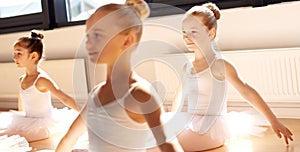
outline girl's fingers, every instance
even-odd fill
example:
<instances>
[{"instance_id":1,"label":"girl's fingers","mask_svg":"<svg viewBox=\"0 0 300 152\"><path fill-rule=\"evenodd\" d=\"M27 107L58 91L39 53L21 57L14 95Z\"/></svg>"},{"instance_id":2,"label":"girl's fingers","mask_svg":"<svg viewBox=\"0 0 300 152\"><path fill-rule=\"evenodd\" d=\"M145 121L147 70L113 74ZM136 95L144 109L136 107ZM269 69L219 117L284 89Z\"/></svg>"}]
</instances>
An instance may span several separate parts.
<instances>
[{"instance_id":1,"label":"girl's fingers","mask_svg":"<svg viewBox=\"0 0 300 152\"><path fill-rule=\"evenodd\" d=\"M282 136L280 132L281 131L276 130L275 132L279 139L280 138L282 137Z\"/></svg>"},{"instance_id":2,"label":"girl's fingers","mask_svg":"<svg viewBox=\"0 0 300 152\"><path fill-rule=\"evenodd\" d=\"M288 146L289 143L288 138L287 136L284 136L285 142Z\"/></svg>"}]
</instances>

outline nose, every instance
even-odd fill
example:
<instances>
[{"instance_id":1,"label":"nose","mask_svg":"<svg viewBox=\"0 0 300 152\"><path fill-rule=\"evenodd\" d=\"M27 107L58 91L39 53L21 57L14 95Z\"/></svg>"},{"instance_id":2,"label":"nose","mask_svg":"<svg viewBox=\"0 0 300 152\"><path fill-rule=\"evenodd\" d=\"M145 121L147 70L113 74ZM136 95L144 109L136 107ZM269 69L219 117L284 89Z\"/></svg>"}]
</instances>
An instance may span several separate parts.
<instances>
[{"instance_id":1,"label":"nose","mask_svg":"<svg viewBox=\"0 0 300 152\"><path fill-rule=\"evenodd\" d=\"M15 54L14 53L13 59L16 60L17 59L17 55Z\"/></svg>"},{"instance_id":2,"label":"nose","mask_svg":"<svg viewBox=\"0 0 300 152\"><path fill-rule=\"evenodd\" d=\"M88 38L86 40L86 49L87 51L92 49L93 45L92 41Z\"/></svg>"},{"instance_id":3,"label":"nose","mask_svg":"<svg viewBox=\"0 0 300 152\"><path fill-rule=\"evenodd\" d=\"M183 36L184 41L185 40L189 38L188 37L185 33Z\"/></svg>"},{"instance_id":4,"label":"nose","mask_svg":"<svg viewBox=\"0 0 300 152\"><path fill-rule=\"evenodd\" d=\"M187 34L183 34L183 38L185 42L191 42L191 41Z\"/></svg>"}]
</instances>

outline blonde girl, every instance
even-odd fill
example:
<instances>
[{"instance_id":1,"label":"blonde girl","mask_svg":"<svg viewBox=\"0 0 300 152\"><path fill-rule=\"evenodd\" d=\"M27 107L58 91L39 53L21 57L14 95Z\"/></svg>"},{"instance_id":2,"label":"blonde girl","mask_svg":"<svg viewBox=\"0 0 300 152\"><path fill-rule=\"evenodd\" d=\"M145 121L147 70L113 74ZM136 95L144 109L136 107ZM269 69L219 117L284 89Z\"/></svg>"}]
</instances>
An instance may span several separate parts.
<instances>
[{"instance_id":1,"label":"blonde girl","mask_svg":"<svg viewBox=\"0 0 300 152\"><path fill-rule=\"evenodd\" d=\"M185 13L182 23L183 38L186 46L189 50L194 52L194 59L187 63L184 70L182 93L178 97L182 100L187 96L188 104L188 114L190 121L186 129L181 132L178 136L178 140L185 151L200 151L215 148L223 145L229 134L227 126L227 110L226 91L228 83L229 83L257 110L269 121L273 130L278 137L283 137L287 145L289 140L293 140L291 131L280 122L276 117L256 90L241 79L236 69L229 61L224 59L216 49L214 41L217 33L217 21L220 17L220 12L217 6L212 3L207 3L200 6L195 6L193 7ZM178 110L179 103L175 101L173 109L174 111Z\"/></svg>"},{"instance_id":2,"label":"blonde girl","mask_svg":"<svg viewBox=\"0 0 300 152\"><path fill-rule=\"evenodd\" d=\"M169 152L175 151L174 146L166 142L166 138L161 123L160 116L162 111L158 104L159 99L157 94L151 89L151 85L133 71L130 63L132 53L139 43L142 33L142 19L146 18L149 13L149 9L146 3L141 0L129 0L124 4L109 4L102 6L96 10L86 22L86 51L91 62L98 65L105 65L106 80L99 83L90 93L88 102L67 133L62 139L57 147L56 152L67 152L71 150L78 138L87 128L89 139L89 152L107 151L130 152L141 152L146 151L146 146L149 130L153 133L157 143L162 151Z\"/></svg>"}]
</instances>

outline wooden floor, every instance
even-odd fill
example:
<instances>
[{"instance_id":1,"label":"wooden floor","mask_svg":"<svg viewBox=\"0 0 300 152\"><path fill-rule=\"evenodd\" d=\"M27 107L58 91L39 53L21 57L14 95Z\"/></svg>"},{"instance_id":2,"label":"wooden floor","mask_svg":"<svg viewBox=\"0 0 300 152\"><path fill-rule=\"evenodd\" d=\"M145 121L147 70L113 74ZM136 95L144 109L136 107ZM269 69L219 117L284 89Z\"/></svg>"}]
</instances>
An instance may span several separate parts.
<instances>
[{"instance_id":1,"label":"wooden floor","mask_svg":"<svg viewBox=\"0 0 300 152\"><path fill-rule=\"evenodd\" d=\"M242 137L231 141L227 143L223 146L218 148L206 151L204 152L300 152L300 119L280 119L282 123L283 123L292 131L294 135L293 134L294 141L289 144L291 145L287 146L286 147L284 140L282 139L277 138L277 136L273 133L271 129L268 129L265 133L263 137ZM53 137L49 139L36 142L30 143L30 146L33 147L33 151L31 152L35 152L41 150L47 150L54 149L58 141L61 137L61 136L62 135L58 134L57 135L53 135Z\"/></svg>"},{"instance_id":2,"label":"wooden floor","mask_svg":"<svg viewBox=\"0 0 300 152\"><path fill-rule=\"evenodd\" d=\"M272 129L268 129L265 133L263 137L256 137L240 138L236 140L226 143L226 145L216 149L205 151L206 152L300 152L300 119L281 119L281 122L285 124L293 133L294 135L293 134L294 141L289 144L289 146L286 146L284 139L280 139L273 133Z\"/></svg>"}]
</instances>

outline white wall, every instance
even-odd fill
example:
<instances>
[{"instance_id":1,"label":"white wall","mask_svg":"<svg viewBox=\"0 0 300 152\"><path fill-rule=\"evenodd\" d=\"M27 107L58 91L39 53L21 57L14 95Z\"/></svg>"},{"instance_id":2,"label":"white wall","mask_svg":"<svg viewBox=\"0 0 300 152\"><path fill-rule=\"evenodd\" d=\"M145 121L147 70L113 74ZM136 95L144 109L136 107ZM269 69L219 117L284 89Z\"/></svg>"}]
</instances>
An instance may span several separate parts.
<instances>
[{"instance_id":1,"label":"white wall","mask_svg":"<svg viewBox=\"0 0 300 152\"><path fill-rule=\"evenodd\" d=\"M248 7L222 10L222 15L219 21L219 26L217 38L217 42L221 51L240 52L244 50L251 51L251 50L274 49L287 50L284 48L300 48L300 20L298 19L300 15L300 0L295 2L283 3L255 8ZM144 58L150 58L156 55L160 55L168 53L172 54L186 51L180 33L181 27L180 23L182 18L182 14L167 16L150 18L146 20L142 42L139 49ZM44 31L45 36L46 58L53 60L62 59L85 58L84 43L84 34L85 28L83 24L79 26L67 27ZM12 62L12 46L15 40L28 32L19 32L21 33L4 34L0 35L0 62ZM137 67L138 71L150 80L156 79L152 63L147 62L142 66ZM295 113L284 113L287 111L295 110L295 108L287 107L285 112L279 115L287 116L291 116ZM299 110L298 101L294 102L298 106L296 110ZM245 62L243 66L249 66ZM275 109L279 105L274 105Z\"/></svg>"},{"instance_id":2,"label":"white wall","mask_svg":"<svg viewBox=\"0 0 300 152\"><path fill-rule=\"evenodd\" d=\"M88 86L85 63L85 59L68 59L64 60L50 60L42 62L40 66L56 83L61 90L74 98L79 106L81 106L86 102L88 95L88 90L89 92ZM15 63L9 62L11 63L0 63L0 69L1 73L0 74L0 110L7 109L13 109L17 108L17 102L20 84L19 86L18 80L21 75L25 72L24 70L16 67ZM61 107L64 105L54 96L52 96L53 105L57 107Z\"/></svg>"},{"instance_id":3,"label":"white wall","mask_svg":"<svg viewBox=\"0 0 300 152\"><path fill-rule=\"evenodd\" d=\"M254 8L248 7L221 10L222 15L219 21L218 37L217 39L219 46L222 51L233 50L278 48L299 47L300 45L300 20L298 19L300 15L300 1L296 1L292 2L282 3L267 6ZM84 51L81 45L83 43L85 27L82 25L79 26L67 27L50 30L44 32L45 36L46 56L48 59L69 58L80 57L84 56ZM182 15L173 15L171 16L155 17L147 19L144 35L144 40L161 38L161 40L166 38L169 43L181 50L185 50L183 48L180 33L180 24ZM29 32L20 32L22 33L4 34L0 35L0 62L5 62L12 61L12 45L17 38ZM152 50L165 48L165 52L174 52L174 50L166 47L157 45ZM149 26L149 23L155 23L155 29L153 26ZM169 31L173 29L173 33ZM79 48L81 51L77 52Z\"/></svg>"}]
</instances>

